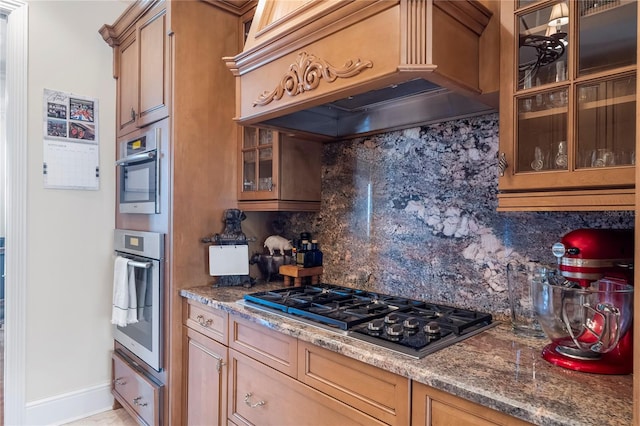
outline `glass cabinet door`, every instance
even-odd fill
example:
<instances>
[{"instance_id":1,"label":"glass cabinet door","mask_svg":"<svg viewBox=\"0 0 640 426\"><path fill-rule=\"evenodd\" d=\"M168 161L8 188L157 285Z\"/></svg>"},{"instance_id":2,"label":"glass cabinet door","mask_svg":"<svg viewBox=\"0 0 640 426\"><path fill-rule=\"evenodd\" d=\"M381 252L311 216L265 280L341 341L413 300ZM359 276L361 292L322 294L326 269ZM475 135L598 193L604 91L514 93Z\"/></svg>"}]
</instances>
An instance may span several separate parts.
<instances>
[{"instance_id":1,"label":"glass cabinet door","mask_svg":"<svg viewBox=\"0 0 640 426\"><path fill-rule=\"evenodd\" d=\"M635 130L636 78L633 74L597 81L591 81L577 85L577 145L576 168L595 168L613 166L624 166L635 165Z\"/></svg>"},{"instance_id":2,"label":"glass cabinet door","mask_svg":"<svg viewBox=\"0 0 640 426\"><path fill-rule=\"evenodd\" d=\"M517 107L518 115L516 156L517 160L515 166L517 173L530 172L537 172L545 170L568 170L568 110L567 106L568 88L561 88L556 90L539 92L533 95L523 96L517 99Z\"/></svg>"},{"instance_id":3,"label":"glass cabinet door","mask_svg":"<svg viewBox=\"0 0 640 426\"><path fill-rule=\"evenodd\" d=\"M249 193L261 191L273 192L274 182L274 165L273 161L274 153L274 133L272 130L252 127L244 127L243 131L242 152L242 193Z\"/></svg>"},{"instance_id":4,"label":"glass cabinet door","mask_svg":"<svg viewBox=\"0 0 640 426\"><path fill-rule=\"evenodd\" d=\"M630 0L582 0L577 2L578 32L578 57L577 62L578 76L582 76L636 64L637 17L636 12L637 2Z\"/></svg>"},{"instance_id":5,"label":"glass cabinet door","mask_svg":"<svg viewBox=\"0 0 640 426\"><path fill-rule=\"evenodd\" d=\"M515 115L514 173L524 174L548 171L578 171L588 169L635 165L636 51L637 27L636 2L627 0L535 2L520 0L516 4L524 9L520 12L516 11L516 23L518 27L517 74L514 103ZM559 186L570 185L565 179Z\"/></svg>"},{"instance_id":6,"label":"glass cabinet door","mask_svg":"<svg viewBox=\"0 0 640 426\"><path fill-rule=\"evenodd\" d=\"M569 38L569 3L565 1L547 5L534 11L521 14L517 18L519 28L518 71L517 90L523 93L516 98L517 123L516 121L515 173L521 173L568 169L569 139L569 113L568 60L570 47Z\"/></svg>"},{"instance_id":7,"label":"glass cabinet door","mask_svg":"<svg viewBox=\"0 0 640 426\"><path fill-rule=\"evenodd\" d=\"M567 80L567 61L569 50L569 20L568 3L564 1L518 16L519 35L518 66L518 77L517 90L528 89L555 82L562 82Z\"/></svg>"},{"instance_id":8,"label":"glass cabinet door","mask_svg":"<svg viewBox=\"0 0 640 426\"><path fill-rule=\"evenodd\" d=\"M632 71L625 73L624 69L636 64L637 27L636 2L627 0L600 0L596 1L581 1L577 3L578 35L577 75L581 82L576 84L577 120L576 168L593 168L635 165L635 141L636 73ZM614 75L600 77L604 73Z\"/></svg>"}]
</instances>

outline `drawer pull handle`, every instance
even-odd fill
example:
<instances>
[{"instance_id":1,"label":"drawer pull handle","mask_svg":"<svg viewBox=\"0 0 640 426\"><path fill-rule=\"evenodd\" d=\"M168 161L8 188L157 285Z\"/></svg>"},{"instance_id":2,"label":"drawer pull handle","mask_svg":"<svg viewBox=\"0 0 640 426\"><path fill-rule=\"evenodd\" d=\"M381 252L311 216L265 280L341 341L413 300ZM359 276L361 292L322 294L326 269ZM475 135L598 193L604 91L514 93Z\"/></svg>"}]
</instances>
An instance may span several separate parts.
<instances>
[{"instance_id":1,"label":"drawer pull handle","mask_svg":"<svg viewBox=\"0 0 640 426\"><path fill-rule=\"evenodd\" d=\"M144 407L148 405L146 402L141 403L139 402L142 398L142 396L140 396L133 399L133 401L134 405Z\"/></svg>"},{"instance_id":2,"label":"drawer pull handle","mask_svg":"<svg viewBox=\"0 0 640 426\"><path fill-rule=\"evenodd\" d=\"M244 400L245 404L251 408L255 408L260 406L264 406L266 403L265 401L261 400L255 403L252 403L250 400L251 396L252 398L252 393L246 393L245 396Z\"/></svg>"},{"instance_id":3,"label":"drawer pull handle","mask_svg":"<svg viewBox=\"0 0 640 426\"><path fill-rule=\"evenodd\" d=\"M203 315L198 315L196 318L199 324L203 327L209 327L212 325L213 321L212 319L205 319Z\"/></svg>"},{"instance_id":4,"label":"drawer pull handle","mask_svg":"<svg viewBox=\"0 0 640 426\"><path fill-rule=\"evenodd\" d=\"M117 385L126 385L127 382L121 377L119 377L114 379L114 384Z\"/></svg>"}]
</instances>

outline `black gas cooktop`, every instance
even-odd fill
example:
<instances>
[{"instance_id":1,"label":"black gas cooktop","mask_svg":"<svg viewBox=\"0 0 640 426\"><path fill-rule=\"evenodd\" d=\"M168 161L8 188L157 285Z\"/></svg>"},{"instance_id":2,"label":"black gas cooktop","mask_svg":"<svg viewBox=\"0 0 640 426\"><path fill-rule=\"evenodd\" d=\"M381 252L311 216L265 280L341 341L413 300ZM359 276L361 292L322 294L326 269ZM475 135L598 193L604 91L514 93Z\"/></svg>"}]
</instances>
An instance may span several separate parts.
<instances>
[{"instance_id":1,"label":"black gas cooktop","mask_svg":"<svg viewBox=\"0 0 640 426\"><path fill-rule=\"evenodd\" d=\"M299 287L289 287L244 295L245 305L258 307L325 328L334 330L358 339L418 358L474 335L492 326L492 316L489 314L421 301L328 284L318 284Z\"/></svg>"}]
</instances>

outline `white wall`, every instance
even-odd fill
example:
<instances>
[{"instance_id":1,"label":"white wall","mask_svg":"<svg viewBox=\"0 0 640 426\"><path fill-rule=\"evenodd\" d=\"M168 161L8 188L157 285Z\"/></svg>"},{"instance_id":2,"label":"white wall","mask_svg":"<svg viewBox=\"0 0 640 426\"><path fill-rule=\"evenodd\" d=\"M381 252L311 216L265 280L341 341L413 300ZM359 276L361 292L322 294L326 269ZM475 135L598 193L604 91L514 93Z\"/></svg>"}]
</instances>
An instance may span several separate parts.
<instances>
[{"instance_id":1,"label":"white wall","mask_svg":"<svg viewBox=\"0 0 640 426\"><path fill-rule=\"evenodd\" d=\"M96 409L86 401L77 406L83 395L90 398L92 394L108 395L108 385L111 377L110 354L113 342L111 333L110 316L113 252L115 147L115 83L112 72L112 50L97 32L104 23L113 23L129 4L120 1L29 1L28 108L28 279L26 293L26 385L27 419L30 424L55 423ZM96 98L99 102L100 190L94 191L44 189L42 173L43 155L42 125L43 115L42 99L45 88ZM69 411L65 411L63 402L76 398Z\"/></svg>"}]
</instances>

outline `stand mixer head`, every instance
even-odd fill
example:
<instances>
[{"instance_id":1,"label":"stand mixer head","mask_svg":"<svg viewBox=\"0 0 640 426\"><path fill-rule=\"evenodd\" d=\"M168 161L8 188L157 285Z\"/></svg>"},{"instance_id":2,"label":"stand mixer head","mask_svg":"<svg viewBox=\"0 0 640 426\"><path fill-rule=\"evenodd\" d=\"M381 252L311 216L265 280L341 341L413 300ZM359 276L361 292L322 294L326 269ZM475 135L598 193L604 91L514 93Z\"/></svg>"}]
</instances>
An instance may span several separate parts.
<instances>
[{"instance_id":1,"label":"stand mixer head","mask_svg":"<svg viewBox=\"0 0 640 426\"><path fill-rule=\"evenodd\" d=\"M632 230L608 230L580 229L567 233L559 243L554 244L552 251L558 259L558 270L546 270L531 284L536 316L544 332L551 341L542 351L543 358L552 364L578 371L602 374L630 374L633 370L633 344L632 340L633 304L633 289L632 285L634 235Z\"/></svg>"},{"instance_id":2,"label":"stand mixer head","mask_svg":"<svg viewBox=\"0 0 640 426\"><path fill-rule=\"evenodd\" d=\"M552 253L558 258L558 268L561 274L569 281L576 282L582 287L587 287L593 282L606 276L624 278L628 283L632 284L632 269L634 250L634 230L590 229L578 229L568 233L557 243L552 246Z\"/></svg>"}]
</instances>

